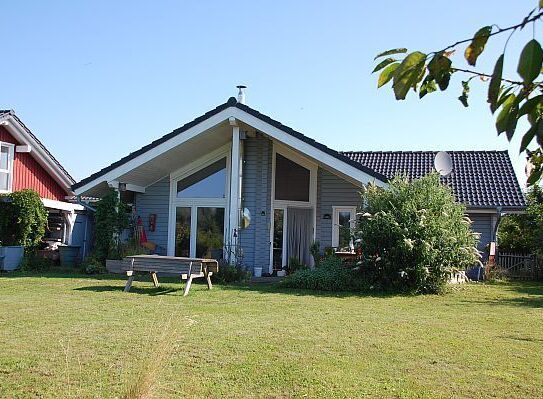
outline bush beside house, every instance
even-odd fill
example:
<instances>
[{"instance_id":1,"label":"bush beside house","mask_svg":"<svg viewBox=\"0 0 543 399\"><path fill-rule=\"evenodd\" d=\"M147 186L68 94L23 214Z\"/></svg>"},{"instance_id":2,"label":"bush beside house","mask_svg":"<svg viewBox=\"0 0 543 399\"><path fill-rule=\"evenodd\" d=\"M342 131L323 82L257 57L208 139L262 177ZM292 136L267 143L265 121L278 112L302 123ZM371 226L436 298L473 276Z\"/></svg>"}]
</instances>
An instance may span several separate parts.
<instances>
[{"instance_id":1,"label":"bush beside house","mask_svg":"<svg viewBox=\"0 0 543 399\"><path fill-rule=\"evenodd\" d=\"M438 293L442 291L452 270L465 269L479 262L479 254L476 248L477 240L476 234L470 230L470 221L465 215L465 206L456 202L450 189L441 183L436 173L410 182L404 176L392 179L387 190L370 184L362 194L362 205L353 234L361 259L350 267L343 265L339 259L325 258L317 269L301 271L293 274L285 282L285 286L322 290L362 290L371 288L377 290L416 293Z\"/></svg>"}]
</instances>

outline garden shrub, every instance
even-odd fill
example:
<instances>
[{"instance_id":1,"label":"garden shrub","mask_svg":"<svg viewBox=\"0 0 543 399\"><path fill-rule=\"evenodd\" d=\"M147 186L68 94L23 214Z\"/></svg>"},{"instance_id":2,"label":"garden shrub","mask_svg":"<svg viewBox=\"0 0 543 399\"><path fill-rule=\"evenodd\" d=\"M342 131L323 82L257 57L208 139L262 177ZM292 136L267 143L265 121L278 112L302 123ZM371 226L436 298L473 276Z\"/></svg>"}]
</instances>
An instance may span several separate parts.
<instances>
[{"instance_id":1,"label":"garden shrub","mask_svg":"<svg viewBox=\"0 0 543 399\"><path fill-rule=\"evenodd\" d=\"M55 266L55 261L45 257L37 255L36 251L30 250L32 251L25 251L25 254L21 262L20 267L21 271L28 273L38 273L50 270Z\"/></svg>"},{"instance_id":2,"label":"garden shrub","mask_svg":"<svg viewBox=\"0 0 543 399\"><path fill-rule=\"evenodd\" d=\"M232 265L225 263L227 262L219 261L219 269L218 273L213 274L212 277L213 281L217 283L234 283L246 281L251 278L251 273L240 266Z\"/></svg>"},{"instance_id":3,"label":"garden shrub","mask_svg":"<svg viewBox=\"0 0 543 399\"><path fill-rule=\"evenodd\" d=\"M102 262L97 258L93 256L89 256L82 262L81 267L82 271L87 274L98 274L105 273L106 269L104 263Z\"/></svg>"},{"instance_id":4,"label":"garden shrub","mask_svg":"<svg viewBox=\"0 0 543 399\"><path fill-rule=\"evenodd\" d=\"M363 291L369 288L358 271L347 265L344 265L342 260L335 256L329 256L322 259L318 268L301 270L287 276L281 283L282 286L292 288L327 291Z\"/></svg>"},{"instance_id":5,"label":"garden shrub","mask_svg":"<svg viewBox=\"0 0 543 399\"><path fill-rule=\"evenodd\" d=\"M304 270L308 269L308 266L300 262L297 258L293 257L291 257L290 259L289 257L288 268L288 273L291 274L296 272L300 270Z\"/></svg>"},{"instance_id":6,"label":"garden shrub","mask_svg":"<svg viewBox=\"0 0 543 399\"><path fill-rule=\"evenodd\" d=\"M118 194L114 189L110 189L108 193L101 198L96 204L95 223L95 241L94 256L102 262L107 258L114 259L120 258L120 236L124 229L128 227L129 221L127 206L121 202Z\"/></svg>"},{"instance_id":7,"label":"garden shrub","mask_svg":"<svg viewBox=\"0 0 543 399\"><path fill-rule=\"evenodd\" d=\"M354 233L357 247L362 251L362 260L360 264L360 273L364 279L380 289L414 293L439 293L446 284L450 272L456 269L465 269L475 265L479 260L479 254L476 248L477 235L470 230L470 221L465 215L465 206L456 202L450 188L440 183L439 174L431 174L411 182L404 177L397 177L390 181L386 190L370 184L362 194L362 210L359 215Z\"/></svg>"},{"instance_id":8,"label":"garden shrub","mask_svg":"<svg viewBox=\"0 0 543 399\"><path fill-rule=\"evenodd\" d=\"M543 189L539 186L533 186L527 194L527 205L526 212L522 214L513 214L504 216L499 225L498 236L499 250L508 252L535 253L542 257L543 253L543 216Z\"/></svg>"},{"instance_id":9,"label":"garden shrub","mask_svg":"<svg viewBox=\"0 0 543 399\"><path fill-rule=\"evenodd\" d=\"M47 224L47 212L37 192L29 189L28 189L0 195L0 244L6 246L24 246L26 251L31 251L39 245L44 235Z\"/></svg>"}]
</instances>

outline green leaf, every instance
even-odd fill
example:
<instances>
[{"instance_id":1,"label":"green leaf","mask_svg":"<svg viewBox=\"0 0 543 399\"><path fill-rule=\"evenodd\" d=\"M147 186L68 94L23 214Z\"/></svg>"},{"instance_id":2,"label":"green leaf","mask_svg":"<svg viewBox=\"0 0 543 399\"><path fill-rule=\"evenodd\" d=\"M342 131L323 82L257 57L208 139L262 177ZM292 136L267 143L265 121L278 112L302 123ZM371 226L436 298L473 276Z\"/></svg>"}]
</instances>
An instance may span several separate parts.
<instances>
[{"instance_id":1,"label":"green leaf","mask_svg":"<svg viewBox=\"0 0 543 399\"><path fill-rule=\"evenodd\" d=\"M543 169L534 169L528 178L527 181L528 185L530 186L538 182L541 177L543 173Z\"/></svg>"},{"instance_id":2,"label":"green leaf","mask_svg":"<svg viewBox=\"0 0 543 399\"><path fill-rule=\"evenodd\" d=\"M441 53L437 53L430 61L428 64L428 70L430 75L434 78L436 82L439 86L442 91L447 88L450 80L452 63L450 59Z\"/></svg>"},{"instance_id":3,"label":"green leaf","mask_svg":"<svg viewBox=\"0 0 543 399\"><path fill-rule=\"evenodd\" d=\"M397 100L404 100L410 88L412 88L422 78L426 59L426 54L417 51L409 54L402 62L394 74L393 81L393 89Z\"/></svg>"},{"instance_id":4,"label":"green leaf","mask_svg":"<svg viewBox=\"0 0 543 399\"><path fill-rule=\"evenodd\" d=\"M392 79L397 68L398 68L400 64L401 63L397 62L387 66L381 73L378 79L378 88L379 88L386 84Z\"/></svg>"},{"instance_id":5,"label":"green leaf","mask_svg":"<svg viewBox=\"0 0 543 399\"><path fill-rule=\"evenodd\" d=\"M512 88L514 87L510 86L501 93L497 102L494 107L494 108L491 107L492 112L494 113L495 111L496 110L500 108L503 103L507 98L508 94L514 89Z\"/></svg>"},{"instance_id":6,"label":"green leaf","mask_svg":"<svg viewBox=\"0 0 543 399\"><path fill-rule=\"evenodd\" d=\"M425 95L436 91L437 89L436 83L429 74L422 83L419 93L419 98L423 98Z\"/></svg>"},{"instance_id":7,"label":"green leaf","mask_svg":"<svg viewBox=\"0 0 543 399\"><path fill-rule=\"evenodd\" d=\"M543 128L543 123L541 119L537 122L537 123L530 127L530 128L524 135L521 141L520 149L520 153L526 150L530 143L531 143L537 132L542 130Z\"/></svg>"},{"instance_id":8,"label":"green leaf","mask_svg":"<svg viewBox=\"0 0 543 399\"><path fill-rule=\"evenodd\" d=\"M468 102L469 90L470 92L469 84L469 80L467 81L462 81L462 85L463 89L461 96L457 98L461 101L460 102L465 106L463 107L467 107L469 106Z\"/></svg>"},{"instance_id":9,"label":"green leaf","mask_svg":"<svg viewBox=\"0 0 543 399\"><path fill-rule=\"evenodd\" d=\"M492 26L485 26L477 31L474 36L470 45L466 48L465 53L465 58L470 66L475 66L477 59L483 51L488 40L490 34L492 30Z\"/></svg>"},{"instance_id":10,"label":"green leaf","mask_svg":"<svg viewBox=\"0 0 543 399\"><path fill-rule=\"evenodd\" d=\"M388 65L398 60L394 59L395 58L386 58L386 59L382 61L376 66L372 72L373 73L374 73L382 69Z\"/></svg>"},{"instance_id":11,"label":"green leaf","mask_svg":"<svg viewBox=\"0 0 543 399\"><path fill-rule=\"evenodd\" d=\"M539 8L542 9L543 7L543 0L539 0Z\"/></svg>"},{"instance_id":12,"label":"green leaf","mask_svg":"<svg viewBox=\"0 0 543 399\"><path fill-rule=\"evenodd\" d=\"M523 49L520 56L517 71L524 81L524 85L529 85L536 79L540 72L543 64L543 50L537 40L531 39Z\"/></svg>"},{"instance_id":13,"label":"green leaf","mask_svg":"<svg viewBox=\"0 0 543 399\"><path fill-rule=\"evenodd\" d=\"M502 109L498 115L496 122L496 127L498 135L506 131L508 127L510 112L514 102L516 100L516 96L513 94L509 94L504 98Z\"/></svg>"},{"instance_id":14,"label":"green leaf","mask_svg":"<svg viewBox=\"0 0 543 399\"><path fill-rule=\"evenodd\" d=\"M529 99L520 107L519 114L518 113L519 118L524 115L527 114L531 113L538 105L543 105L543 95L539 95Z\"/></svg>"},{"instance_id":15,"label":"green leaf","mask_svg":"<svg viewBox=\"0 0 543 399\"><path fill-rule=\"evenodd\" d=\"M395 48L397 49L393 49L382 52L375 56L374 60L376 60L376 59L384 56L396 54L407 53L407 49L405 48Z\"/></svg>"},{"instance_id":16,"label":"green leaf","mask_svg":"<svg viewBox=\"0 0 543 399\"><path fill-rule=\"evenodd\" d=\"M490 103L490 107L493 114L496 109L496 105L499 95L502 77L504 60L504 53L498 59L495 65L494 69L489 85L487 102Z\"/></svg>"}]
</instances>

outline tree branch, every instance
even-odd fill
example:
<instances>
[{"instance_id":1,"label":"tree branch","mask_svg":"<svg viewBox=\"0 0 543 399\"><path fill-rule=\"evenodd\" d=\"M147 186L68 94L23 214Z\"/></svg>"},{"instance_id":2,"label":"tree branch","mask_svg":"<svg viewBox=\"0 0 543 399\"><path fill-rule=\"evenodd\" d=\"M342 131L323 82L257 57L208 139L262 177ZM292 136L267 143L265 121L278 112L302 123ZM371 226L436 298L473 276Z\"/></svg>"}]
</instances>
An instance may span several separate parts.
<instances>
[{"instance_id":1,"label":"tree branch","mask_svg":"<svg viewBox=\"0 0 543 399\"><path fill-rule=\"evenodd\" d=\"M511 30L515 30L519 28L523 28L527 24L533 22L543 17L543 11L529 18L525 18L521 23L505 28L501 29L500 28L495 32L490 33L488 36L489 37ZM444 52L453 48L461 44L467 43L472 41L474 37L462 40L448 46L442 50L434 53L435 54ZM536 10L534 9L530 14Z\"/></svg>"},{"instance_id":2,"label":"tree branch","mask_svg":"<svg viewBox=\"0 0 543 399\"><path fill-rule=\"evenodd\" d=\"M492 78L492 75L488 75L488 74L471 70L453 67L450 69L454 72L462 72L476 76L486 78ZM521 81L516 81L508 79L502 78L501 81L520 86L524 86L524 83ZM533 87L543 87L543 82L534 82L532 83Z\"/></svg>"}]
</instances>

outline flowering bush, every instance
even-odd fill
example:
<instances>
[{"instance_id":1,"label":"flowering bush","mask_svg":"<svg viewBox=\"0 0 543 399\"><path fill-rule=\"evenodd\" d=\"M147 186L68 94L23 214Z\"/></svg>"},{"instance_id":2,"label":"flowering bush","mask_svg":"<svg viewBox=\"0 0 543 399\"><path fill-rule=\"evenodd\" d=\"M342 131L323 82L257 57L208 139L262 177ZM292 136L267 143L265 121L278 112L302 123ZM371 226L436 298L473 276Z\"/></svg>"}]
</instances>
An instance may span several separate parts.
<instances>
[{"instance_id":1,"label":"flowering bush","mask_svg":"<svg viewBox=\"0 0 543 399\"><path fill-rule=\"evenodd\" d=\"M479 254L476 248L477 236L470 229L470 221L465 215L465 207L455 201L450 189L440 183L437 173L410 182L404 177L395 177L386 190L370 184L362 194L363 203L354 233L356 245L362 252L362 260L358 266L365 279L381 289L417 293L436 293L442 290L451 271L472 266L478 262Z\"/></svg>"}]
</instances>

